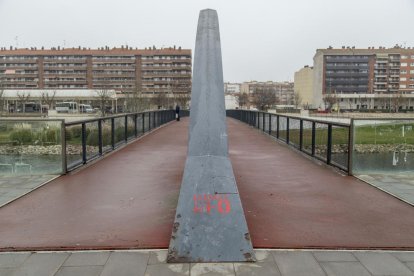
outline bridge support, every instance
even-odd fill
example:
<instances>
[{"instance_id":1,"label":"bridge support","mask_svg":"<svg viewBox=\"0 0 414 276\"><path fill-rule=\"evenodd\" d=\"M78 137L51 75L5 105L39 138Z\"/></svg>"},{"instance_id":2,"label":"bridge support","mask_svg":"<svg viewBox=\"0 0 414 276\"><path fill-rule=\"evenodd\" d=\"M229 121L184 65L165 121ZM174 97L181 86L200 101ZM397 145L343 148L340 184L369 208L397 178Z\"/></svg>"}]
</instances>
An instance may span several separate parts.
<instances>
[{"instance_id":1,"label":"bridge support","mask_svg":"<svg viewBox=\"0 0 414 276\"><path fill-rule=\"evenodd\" d=\"M188 153L168 254L168 262L231 262L254 261L255 258L231 163L228 154L228 148L221 51L217 11L208 9L200 12L197 32L194 65L189 133L189 142Z\"/></svg>"}]
</instances>

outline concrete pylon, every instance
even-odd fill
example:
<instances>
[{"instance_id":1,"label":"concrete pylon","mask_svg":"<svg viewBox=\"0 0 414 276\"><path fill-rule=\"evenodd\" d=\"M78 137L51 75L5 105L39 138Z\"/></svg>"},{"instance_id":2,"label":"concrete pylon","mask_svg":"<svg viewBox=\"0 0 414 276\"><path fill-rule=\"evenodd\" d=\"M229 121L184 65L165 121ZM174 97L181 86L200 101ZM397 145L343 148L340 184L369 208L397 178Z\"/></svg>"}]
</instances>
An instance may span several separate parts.
<instances>
[{"instance_id":1,"label":"concrete pylon","mask_svg":"<svg viewBox=\"0 0 414 276\"><path fill-rule=\"evenodd\" d=\"M254 254L231 163L228 154L228 147L223 78L221 50L218 18L216 10L207 9L200 12L197 33L193 76L189 133L189 143L188 152L172 234L169 247L168 262L232 262L255 261Z\"/></svg>"}]
</instances>

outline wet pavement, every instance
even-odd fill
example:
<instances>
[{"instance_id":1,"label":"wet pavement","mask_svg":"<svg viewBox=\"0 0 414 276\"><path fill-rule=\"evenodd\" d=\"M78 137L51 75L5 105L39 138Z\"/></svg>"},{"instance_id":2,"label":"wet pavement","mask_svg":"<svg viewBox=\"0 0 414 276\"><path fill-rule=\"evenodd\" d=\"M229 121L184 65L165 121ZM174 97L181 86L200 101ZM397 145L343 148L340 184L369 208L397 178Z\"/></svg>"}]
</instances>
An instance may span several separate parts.
<instances>
[{"instance_id":1,"label":"wet pavement","mask_svg":"<svg viewBox=\"0 0 414 276\"><path fill-rule=\"evenodd\" d=\"M358 179L339 172L296 151L259 130L248 127L240 121L228 120L229 131L230 155L249 229L254 247L267 248L346 248L351 249L360 248L407 248L414 249L414 208L409 205Z\"/></svg>"},{"instance_id":2,"label":"wet pavement","mask_svg":"<svg viewBox=\"0 0 414 276\"><path fill-rule=\"evenodd\" d=\"M186 155L188 118L178 123L171 123L147 135L97 162L74 173L59 178L0 209L0 251L51 249L55 250L161 248L168 247ZM289 148L270 137L235 120L228 118L230 156L253 244L256 248L283 248L414 249L414 208L390 195L358 179L344 175Z\"/></svg>"},{"instance_id":3,"label":"wet pavement","mask_svg":"<svg viewBox=\"0 0 414 276\"><path fill-rule=\"evenodd\" d=\"M0 209L0 250L90 249L125 248L165 248L169 243L187 149L187 124L182 122L167 125L146 135L123 148L86 167L57 179Z\"/></svg>"}]
</instances>

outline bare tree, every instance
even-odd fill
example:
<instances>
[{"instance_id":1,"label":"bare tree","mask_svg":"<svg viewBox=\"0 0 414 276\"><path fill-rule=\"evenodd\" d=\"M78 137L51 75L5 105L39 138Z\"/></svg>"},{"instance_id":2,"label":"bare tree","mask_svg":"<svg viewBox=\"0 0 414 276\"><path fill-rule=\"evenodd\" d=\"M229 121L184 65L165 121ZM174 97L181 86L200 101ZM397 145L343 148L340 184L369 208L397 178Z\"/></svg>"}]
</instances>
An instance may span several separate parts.
<instances>
[{"instance_id":1,"label":"bare tree","mask_svg":"<svg viewBox=\"0 0 414 276\"><path fill-rule=\"evenodd\" d=\"M391 95L390 110L391 112L391 108L395 113L399 112L399 107L403 100L403 96L399 93L394 93Z\"/></svg>"},{"instance_id":2,"label":"bare tree","mask_svg":"<svg viewBox=\"0 0 414 276\"><path fill-rule=\"evenodd\" d=\"M25 104L29 101L30 97L30 93L27 93L27 94L24 92L20 94L18 91L17 95L19 104L21 106L23 114L24 112L25 114Z\"/></svg>"},{"instance_id":3,"label":"bare tree","mask_svg":"<svg viewBox=\"0 0 414 276\"><path fill-rule=\"evenodd\" d=\"M302 102L302 97L299 92L300 91L296 92L295 92L293 96L293 103L296 109L299 107L300 107L300 106Z\"/></svg>"},{"instance_id":4,"label":"bare tree","mask_svg":"<svg viewBox=\"0 0 414 276\"><path fill-rule=\"evenodd\" d=\"M156 106L157 106L158 109L160 109L166 105L167 103L167 98L166 93L162 92L158 92L160 93L156 93L151 99L152 104Z\"/></svg>"},{"instance_id":5,"label":"bare tree","mask_svg":"<svg viewBox=\"0 0 414 276\"><path fill-rule=\"evenodd\" d=\"M110 91L107 89L101 88L103 89L96 90L97 95L99 99L100 105L100 109L102 116L105 116L106 114L106 105L107 103L110 99Z\"/></svg>"},{"instance_id":6,"label":"bare tree","mask_svg":"<svg viewBox=\"0 0 414 276\"><path fill-rule=\"evenodd\" d=\"M191 97L189 93L179 93L174 95L174 99L176 103L177 104L183 109L187 108L189 103L191 99Z\"/></svg>"},{"instance_id":7,"label":"bare tree","mask_svg":"<svg viewBox=\"0 0 414 276\"><path fill-rule=\"evenodd\" d=\"M137 112L141 112L150 108L150 101L149 97L142 93L142 91L141 87L135 85L134 89L129 92L125 93L126 107L127 105L127 111L130 112L136 113Z\"/></svg>"},{"instance_id":8,"label":"bare tree","mask_svg":"<svg viewBox=\"0 0 414 276\"><path fill-rule=\"evenodd\" d=\"M48 90L48 92L42 92L41 95L41 101L47 105L49 109L52 109L52 105L53 105L56 94L56 90L54 90L50 92L50 95Z\"/></svg>"},{"instance_id":9,"label":"bare tree","mask_svg":"<svg viewBox=\"0 0 414 276\"><path fill-rule=\"evenodd\" d=\"M246 93L238 93L240 94L236 95L236 101L240 108L241 108L248 105L249 101L249 95Z\"/></svg>"},{"instance_id":10,"label":"bare tree","mask_svg":"<svg viewBox=\"0 0 414 276\"><path fill-rule=\"evenodd\" d=\"M0 113L2 113L4 109L4 105L5 101L4 97L3 80L4 76L2 74L0 77Z\"/></svg>"},{"instance_id":11,"label":"bare tree","mask_svg":"<svg viewBox=\"0 0 414 276\"><path fill-rule=\"evenodd\" d=\"M325 105L325 109L331 110L333 106L333 105L337 103L337 98L335 94L327 93L329 94L325 94L324 98L323 96L323 101Z\"/></svg>"},{"instance_id":12,"label":"bare tree","mask_svg":"<svg viewBox=\"0 0 414 276\"><path fill-rule=\"evenodd\" d=\"M5 99L4 94L4 90L0 82L0 115L4 110Z\"/></svg>"},{"instance_id":13,"label":"bare tree","mask_svg":"<svg viewBox=\"0 0 414 276\"><path fill-rule=\"evenodd\" d=\"M278 103L278 99L276 95L275 89L271 87L266 87L262 88L256 88L252 96L252 101L253 105L255 105L257 109L265 111L267 111L269 108Z\"/></svg>"}]
</instances>

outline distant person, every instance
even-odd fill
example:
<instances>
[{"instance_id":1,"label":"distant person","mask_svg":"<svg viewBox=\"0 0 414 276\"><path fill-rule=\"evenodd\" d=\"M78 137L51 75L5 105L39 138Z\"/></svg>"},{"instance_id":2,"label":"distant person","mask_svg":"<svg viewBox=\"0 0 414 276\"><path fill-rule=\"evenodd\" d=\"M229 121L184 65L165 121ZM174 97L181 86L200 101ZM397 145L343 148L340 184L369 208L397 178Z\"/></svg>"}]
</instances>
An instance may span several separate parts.
<instances>
[{"instance_id":1,"label":"distant person","mask_svg":"<svg viewBox=\"0 0 414 276\"><path fill-rule=\"evenodd\" d=\"M176 118L177 121L180 121L180 108L178 104L177 104L175 108Z\"/></svg>"}]
</instances>

